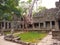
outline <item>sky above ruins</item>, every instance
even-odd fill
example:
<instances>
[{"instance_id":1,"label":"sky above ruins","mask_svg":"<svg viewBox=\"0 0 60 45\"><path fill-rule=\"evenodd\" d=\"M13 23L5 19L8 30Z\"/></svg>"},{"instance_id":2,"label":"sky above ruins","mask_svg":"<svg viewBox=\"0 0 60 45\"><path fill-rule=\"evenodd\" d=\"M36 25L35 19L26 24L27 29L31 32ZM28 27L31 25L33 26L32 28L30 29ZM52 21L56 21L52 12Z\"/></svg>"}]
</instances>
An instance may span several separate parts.
<instances>
[{"instance_id":1,"label":"sky above ruins","mask_svg":"<svg viewBox=\"0 0 60 45\"><path fill-rule=\"evenodd\" d=\"M42 0L42 4L41 5L46 7L49 8L55 8L56 7L55 4L56 1L60 1L58 0Z\"/></svg>"},{"instance_id":2,"label":"sky above ruins","mask_svg":"<svg viewBox=\"0 0 60 45\"><path fill-rule=\"evenodd\" d=\"M40 5L45 7L49 9L50 8L55 8L55 2L60 0L42 0L41 2L43 3L37 3L38 7ZM23 1L27 1L25 0L20 0ZM41 0L37 1L39 2Z\"/></svg>"}]
</instances>

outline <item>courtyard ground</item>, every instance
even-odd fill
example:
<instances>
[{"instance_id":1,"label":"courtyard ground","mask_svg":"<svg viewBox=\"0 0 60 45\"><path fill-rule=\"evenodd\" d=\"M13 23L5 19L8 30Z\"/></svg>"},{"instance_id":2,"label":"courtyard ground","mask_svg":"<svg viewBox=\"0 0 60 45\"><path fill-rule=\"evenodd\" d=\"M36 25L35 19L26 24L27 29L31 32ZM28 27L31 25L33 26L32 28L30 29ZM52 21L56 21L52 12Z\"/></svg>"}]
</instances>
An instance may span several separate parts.
<instances>
[{"instance_id":1,"label":"courtyard ground","mask_svg":"<svg viewBox=\"0 0 60 45\"><path fill-rule=\"evenodd\" d=\"M14 42L5 41L3 37L5 36L0 36L0 45L20 45L22 44L12 43Z\"/></svg>"},{"instance_id":2,"label":"courtyard ground","mask_svg":"<svg viewBox=\"0 0 60 45\"><path fill-rule=\"evenodd\" d=\"M14 35L20 37L22 41L27 42L33 43L38 42L43 39L43 38L47 36L48 33L44 32L35 32L31 31L33 32L26 32Z\"/></svg>"},{"instance_id":3,"label":"courtyard ground","mask_svg":"<svg viewBox=\"0 0 60 45\"><path fill-rule=\"evenodd\" d=\"M50 32L44 39L40 41L37 45L53 45L52 33Z\"/></svg>"},{"instance_id":4,"label":"courtyard ground","mask_svg":"<svg viewBox=\"0 0 60 45\"><path fill-rule=\"evenodd\" d=\"M52 35L50 34L48 34L44 39L40 41L37 45L52 45L53 41L52 43L53 39L52 41ZM5 41L3 38L3 36L0 36L0 45L20 45L22 44L12 43L14 42Z\"/></svg>"}]
</instances>

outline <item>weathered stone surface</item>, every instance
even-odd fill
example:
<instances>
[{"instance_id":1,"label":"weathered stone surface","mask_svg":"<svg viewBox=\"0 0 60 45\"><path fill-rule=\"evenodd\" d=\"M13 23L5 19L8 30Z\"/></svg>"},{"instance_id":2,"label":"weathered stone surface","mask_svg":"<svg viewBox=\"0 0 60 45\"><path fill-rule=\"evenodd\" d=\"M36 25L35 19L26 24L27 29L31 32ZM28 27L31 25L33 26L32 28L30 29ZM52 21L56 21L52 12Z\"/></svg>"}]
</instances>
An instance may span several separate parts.
<instances>
[{"instance_id":1,"label":"weathered stone surface","mask_svg":"<svg viewBox=\"0 0 60 45\"><path fill-rule=\"evenodd\" d=\"M15 37L12 35L5 35L4 39L6 40L13 41L15 42L16 40L16 42L20 40L20 38L19 37Z\"/></svg>"},{"instance_id":2,"label":"weathered stone surface","mask_svg":"<svg viewBox=\"0 0 60 45\"><path fill-rule=\"evenodd\" d=\"M56 2L55 5L56 3L56 7L60 7L60 2Z\"/></svg>"},{"instance_id":3,"label":"weathered stone surface","mask_svg":"<svg viewBox=\"0 0 60 45\"><path fill-rule=\"evenodd\" d=\"M4 40L4 36L0 36L0 45L23 45L21 44L20 44L8 41Z\"/></svg>"},{"instance_id":4,"label":"weathered stone surface","mask_svg":"<svg viewBox=\"0 0 60 45\"><path fill-rule=\"evenodd\" d=\"M27 45L38 45L35 43L30 43Z\"/></svg>"},{"instance_id":5,"label":"weathered stone surface","mask_svg":"<svg viewBox=\"0 0 60 45\"><path fill-rule=\"evenodd\" d=\"M55 39L60 40L60 31L53 31L52 33L53 39Z\"/></svg>"},{"instance_id":6,"label":"weathered stone surface","mask_svg":"<svg viewBox=\"0 0 60 45\"><path fill-rule=\"evenodd\" d=\"M60 0L59 1L60 3Z\"/></svg>"},{"instance_id":7,"label":"weathered stone surface","mask_svg":"<svg viewBox=\"0 0 60 45\"><path fill-rule=\"evenodd\" d=\"M27 45L29 44L20 40L22 38L18 37L14 37L13 35L7 35L3 38L6 40L18 43L23 45Z\"/></svg>"}]
</instances>

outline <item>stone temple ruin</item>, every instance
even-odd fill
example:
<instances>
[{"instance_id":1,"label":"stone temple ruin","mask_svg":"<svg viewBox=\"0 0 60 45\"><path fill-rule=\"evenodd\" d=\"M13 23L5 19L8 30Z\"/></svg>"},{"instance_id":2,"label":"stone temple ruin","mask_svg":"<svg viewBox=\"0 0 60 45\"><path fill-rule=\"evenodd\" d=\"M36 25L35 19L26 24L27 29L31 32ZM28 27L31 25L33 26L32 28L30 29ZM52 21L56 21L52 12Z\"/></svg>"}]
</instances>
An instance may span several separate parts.
<instances>
[{"instance_id":1,"label":"stone temple ruin","mask_svg":"<svg viewBox=\"0 0 60 45\"><path fill-rule=\"evenodd\" d=\"M41 12L36 13L33 17L33 24L31 25L32 24L28 24L28 26L27 26L29 31L52 31L52 35L53 37L51 38L58 40L56 41L60 41L60 0L59 1L59 2L54 3L56 4L56 8L47 9ZM19 18L16 16L14 16L13 21L4 21L6 20L0 21L0 31L2 31L4 27L4 31L10 31L13 27L14 30L18 30L22 31L23 29L23 32L25 27L24 23L23 18Z\"/></svg>"},{"instance_id":2,"label":"stone temple ruin","mask_svg":"<svg viewBox=\"0 0 60 45\"><path fill-rule=\"evenodd\" d=\"M55 15L55 29L52 30L52 36L54 37L51 37L55 40L53 41L57 41L55 43L56 45L60 45L60 4L60 0L59 1L59 2L56 2L56 6L57 12Z\"/></svg>"},{"instance_id":3,"label":"stone temple ruin","mask_svg":"<svg viewBox=\"0 0 60 45\"><path fill-rule=\"evenodd\" d=\"M28 24L27 28L28 26L28 30L41 31L52 31L50 30L54 29L59 32L60 29L60 0L59 1L59 2L56 2L56 8L47 9L41 12L36 13L33 17L33 25L29 24ZM15 30L23 30L25 27L24 23L23 18L19 18L16 16L14 16L13 21L4 21L6 20L0 21L0 31L3 30L4 27L6 29L3 31L9 31L13 28Z\"/></svg>"}]
</instances>

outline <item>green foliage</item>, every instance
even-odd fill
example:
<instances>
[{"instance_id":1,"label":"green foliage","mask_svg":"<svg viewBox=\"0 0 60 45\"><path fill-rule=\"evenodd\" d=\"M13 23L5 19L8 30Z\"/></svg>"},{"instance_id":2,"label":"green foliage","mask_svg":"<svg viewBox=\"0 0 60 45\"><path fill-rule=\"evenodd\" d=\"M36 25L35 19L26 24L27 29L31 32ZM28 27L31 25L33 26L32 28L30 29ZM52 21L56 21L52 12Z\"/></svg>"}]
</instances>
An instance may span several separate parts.
<instances>
[{"instance_id":1,"label":"green foliage","mask_svg":"<svg viewBox=\"0 0 60 45\"><path fill-rule=\"evenodd\" d=\"M3 15L3 19L11 21L12 19L12 15L8 13L6 13Z\"/></svg>"},{"instance_id":2,"label":"green foliage","mask_svg":"<svg viewBox=\"0 0 60 45\"><path fill-rule=\"evenodd\" d=\"M0 0L0 4L3 5L9 5L10 7L13 6L13 7L18 5L19 0Z\"/></svg>"},{"instance_id":3,"label":"green foliage","mask_svg":"<svg viewBox=\"0 0 60 45\"><path fill-rule=\"evenodd\" d=\"M42 6L38 7L38 11L40 12L48 8L44 7L40 7Z\"/></svg>"},{"instance_id":4,"label":"green foliage","mask_svg":"<svg viewBox=\"0 0 60 45\"><path fill-rule=\"evenodd\" d=\"M29 3L30 3L33 1L31 0L26 1Z\"/></svg>"},{"instance_id":5,"label":"green foliage","mask_svg":"<svg viewBox=\"0 0 60 45\"><path fill-rule=\"evenodd\" d=\"M23 10L22 9L23 13L27 13L27 12L29 9L30 3L31 5L32 0L27 0L27 2L24 1L20 2L20 6L21 6Z\"/></svg>"},{"instance_id":6,"label":"green foliage","mask_svg":"<svg viewBox=\"0 0 60 45\"><path fill-rule=\"evenodd\" d=\"M26 42L30 42L34 43L39 41L39 39L43 39L47 34L47 33L38 32L40 33L36 32L26 32L18 34L17 34L19 38L20 36L21 40Z\"/></svg>"},{"instance_id":7,"label":"green foliage","mask_svg":"<svg viewBox=\"0 0 60 45\"><path fill-rule=\"evenodd\" d=\"M14 12L14 15L15 13L18 17L21 16L21 12L22 12L21 8L17 8L19 5L19 1L21 0L0 0L0 19L3 20L3 19L7 20L11 20L13 16L12 12ZM9 14L8 15L8 13L9 13Z\"/></svg>"},{"instance_id":8,"label":"green foliage","mask_svg":"<svg viewBox=\"0 0 60 45\"><path fill-rule=\"evenodd\" d=\"M40 13L47 9L48 8L40 6L37 8L37 12L33 12L33 15L37 14L35 13Z\"/></svg>"}]
</instances>

